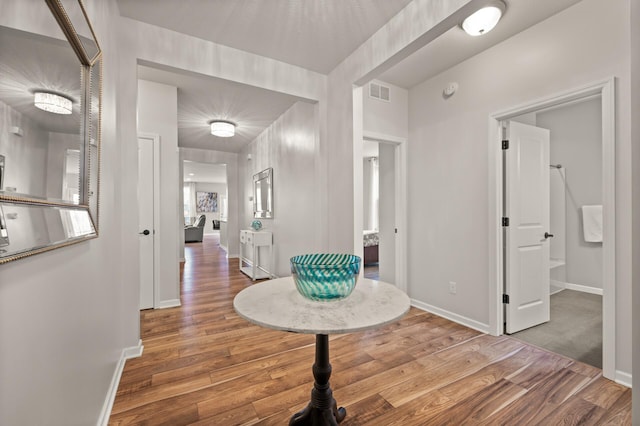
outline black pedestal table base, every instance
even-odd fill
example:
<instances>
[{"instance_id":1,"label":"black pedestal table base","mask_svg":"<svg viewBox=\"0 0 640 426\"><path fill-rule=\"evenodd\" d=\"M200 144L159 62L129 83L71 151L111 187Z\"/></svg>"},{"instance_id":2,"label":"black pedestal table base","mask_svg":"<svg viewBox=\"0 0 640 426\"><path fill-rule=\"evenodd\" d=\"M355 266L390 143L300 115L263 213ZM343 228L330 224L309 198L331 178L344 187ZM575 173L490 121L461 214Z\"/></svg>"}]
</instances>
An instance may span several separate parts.
<instances>
[{"instance_id":1,"label":"black pedestal table base","mask_svg":"<svg viewBox=\"0 0 640 426\"><path fill-rule=\"evenodd\" d=\"M343 407L337 408L337 403L333 397L329 382L332 369L329 360L329 348L328 335L322 334L316 334L316 341L315 362L313 366L314 386L311 393L311 400L305 409L295 414L290 420L289 425L310 425L314 426L329 425L337 425L346 417L346 411Z\"/></svg>"}]
</instances>

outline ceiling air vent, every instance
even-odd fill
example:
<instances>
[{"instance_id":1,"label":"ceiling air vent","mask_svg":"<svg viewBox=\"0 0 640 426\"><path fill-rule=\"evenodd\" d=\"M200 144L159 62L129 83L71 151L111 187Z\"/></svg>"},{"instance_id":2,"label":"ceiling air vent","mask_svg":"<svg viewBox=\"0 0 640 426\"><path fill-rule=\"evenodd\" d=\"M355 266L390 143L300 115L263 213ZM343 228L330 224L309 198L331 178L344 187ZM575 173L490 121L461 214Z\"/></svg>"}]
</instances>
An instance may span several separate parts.
<instances>
[{"instance_id":1,"label":"ceiling air vent","mask_svg":"<svg viewBox=\"0 0 640 426\"><path fill-rule=\"evenodd\" d=\"M376 99L389 102L390 100L390 88L376 83L370 83L369 96Z\"/></svg>"}]
</instances>

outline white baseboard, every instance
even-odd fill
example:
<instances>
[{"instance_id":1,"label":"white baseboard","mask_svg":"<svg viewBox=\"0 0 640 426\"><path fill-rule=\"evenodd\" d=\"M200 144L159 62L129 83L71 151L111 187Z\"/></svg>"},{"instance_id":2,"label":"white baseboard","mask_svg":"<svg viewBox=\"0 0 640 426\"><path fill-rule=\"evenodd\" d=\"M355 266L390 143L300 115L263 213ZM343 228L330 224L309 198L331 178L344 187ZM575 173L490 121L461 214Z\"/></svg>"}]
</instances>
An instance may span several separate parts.
<instances>
[{"instance_id":1,"label":"white baseboard","mask_svg":"<svg viewBox=\"0 0 640 426\"><path fill-rule=\"evenodd\" d=\"M592 294L603 295L603 289L594 287L571 283L554 280L552 280L552 284L556 286L561 288L588 293Z\"/></svg>"},{"instance_id":2,"label":"white baseboard","mask_svg":"<svg viewBox=\"0 0 640 426\"><path fill-rule=\"evenodd\" d=\"M632 388L632 374L627 373L619 370L616 370L615 375L615 382L629 388Z\"/></svg>"},{"instance_id":3,"label":"white baseboard","mask_svg":"<svg viewBox=\"0 0 640 426\"><path fill-rule=\"evenodd\" d=\"M239 258L239 254L229 254L228 252L227 257L228 258Z\"/></svg>"},{"instance_id":4,"label":"white baseboard","mask_svg":"<svg viewBox=\"0 0 640 426\"><path fill-rule=\"evenodd\" d=\"M228 247L221 244L219 245L221 249L225 251L227 254L228 252Z\"/></svg>"},{"instance_id":5,"label":"white baseboard","mask_svg":"<svg viewBox=\"0 0 640 426\"><path fill-rule=\"evenodd\" d=\"M603 290L602 288L598 288L587 286L576 284L569 283L565 283L566 285L565 287L566 289L578 291L592 294L603 295Z\"/></svg>"},{"instance_id":6,"label":"white baseboard","mask_svg":"<svg viewBox=\"0 0 640 426\"><path fill-rule=\"evenodd\" d=\"M445 318L483 333L490 334L490 327L489 325L468 318L428 304L411 298L411 305L417 308L437 315Z\"/></svg>"},{"instance_id":7,"label":"white baseboard","mask_svg":"<svg viewBox=\"0 0 640 426\"><path fill-rule=\"evenodd\" d=\"M185 263L186 261L187 260L183 257L182 256L179 260L180 263Z\"/></svg>"},{"instance_id":8,"label":"white baseboard","mask_svg":"<svg viewBox=\"0 0 640 426\"><path fill-rule=\"evenodd\" d=\"M161 309L177 307L181 306L181 303L180 299L170 299L168 300L160 301L156 307L155 305L155 309Z\"/></svg>"},{"instance_id":9,"label":"white baseboard","mask_svg":"<svg viewBox=\"0 0 640 426\"><path fill-rule=\"evenodd\" d=\"M117 363L106 397L106 398L97 423L98 426L107 426L109 421L110 416L123 370L127 359L135 358L141 356L144 348L142 344L142 340L139 340L137 346L129 347L123 349L120 358Z\"/></svg>"}]
</instances>

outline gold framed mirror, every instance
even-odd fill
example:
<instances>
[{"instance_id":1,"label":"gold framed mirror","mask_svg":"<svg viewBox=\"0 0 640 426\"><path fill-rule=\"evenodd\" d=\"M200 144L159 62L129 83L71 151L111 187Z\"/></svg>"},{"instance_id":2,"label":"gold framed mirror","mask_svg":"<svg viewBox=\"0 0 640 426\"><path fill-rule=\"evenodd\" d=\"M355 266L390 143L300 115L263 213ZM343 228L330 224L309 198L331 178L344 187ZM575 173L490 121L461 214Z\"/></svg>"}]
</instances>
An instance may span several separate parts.
<instances>
[{"instance_id":1,"label":"gold framed mirror","mask_svg":"<svg viewBox=\"0 0 640 426\"><path fill-rule=\"evenodd\" d=\"M43 0L30 6L29 17L22 18L8 10L2 12L16 20L3 20L0 26L0 234L0 264L45 251L97 237L98 231L102 85L102 53L81 0Z\"/></svg>"}]
</instances>

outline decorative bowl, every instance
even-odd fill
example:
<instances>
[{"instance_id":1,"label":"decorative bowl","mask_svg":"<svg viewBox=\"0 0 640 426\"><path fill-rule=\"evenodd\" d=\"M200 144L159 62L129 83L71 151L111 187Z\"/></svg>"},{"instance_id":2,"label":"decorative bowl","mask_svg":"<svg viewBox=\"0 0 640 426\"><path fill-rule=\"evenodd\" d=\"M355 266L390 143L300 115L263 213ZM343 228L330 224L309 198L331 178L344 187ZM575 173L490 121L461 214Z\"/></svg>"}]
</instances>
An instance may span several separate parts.
<instances>
[{"instance_id":1,"label":"decorative bowl","mask_svg":"<svg viewBox=\"0 0 640 426\"><path fill-rule=\"evenodd\" d=\"M316 301L329 301L343 299L350 295L355 287L360 271L361 257L349 254L308 254L295 256L290 259L291 271L298 292L306 298Z\"/></svg>"},{"instance_id":2,"label":"decorative bowl","mask_svg":"<svg viewBox=\"0 0 640 426\"><path fill-rule=\"evenodd\" d=\"M259 231L262 227L262 225L261 221L257 220L253 220L255 221L252 221L251 226L255 231Z\"/></svg>"}]
</instances>

